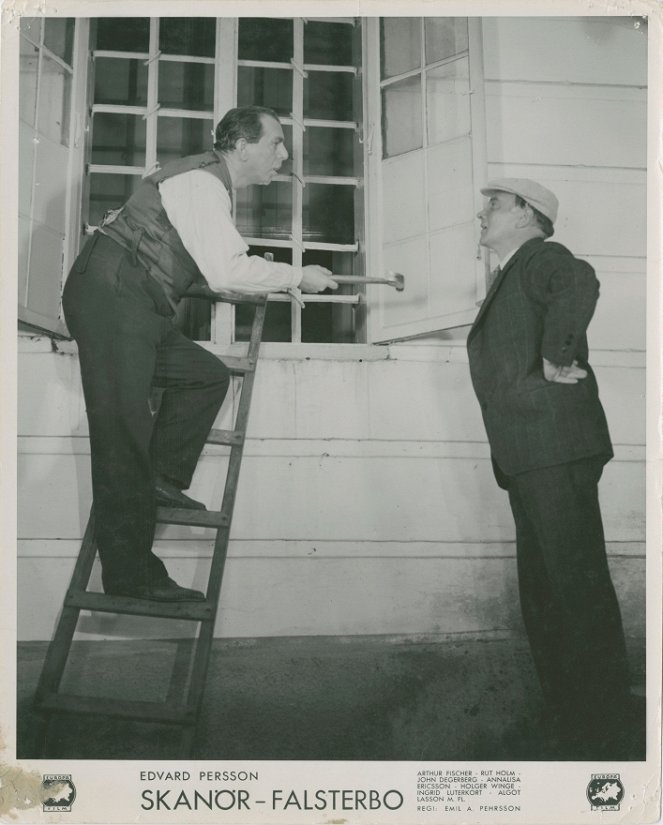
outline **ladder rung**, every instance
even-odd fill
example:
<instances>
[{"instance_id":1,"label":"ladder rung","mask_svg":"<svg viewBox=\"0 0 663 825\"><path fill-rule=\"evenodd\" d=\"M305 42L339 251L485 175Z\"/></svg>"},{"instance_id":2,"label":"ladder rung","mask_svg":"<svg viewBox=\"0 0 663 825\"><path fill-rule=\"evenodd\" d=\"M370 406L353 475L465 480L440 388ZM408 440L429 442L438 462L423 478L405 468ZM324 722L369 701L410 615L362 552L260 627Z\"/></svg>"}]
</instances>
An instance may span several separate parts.
<instances>
[{"instance_id":1,"label":"ladder rung","mask_svg":"<svg viewBox=\"0 0 663 825\"><path fill-rule=\"evenodd\" d=\"M256 363L255 360L245 357L227 356L223 355L220 359L232 374L242 375L254 371Z\"/></svg>"},{"instance_id":2,"label":"ladder rung","mask_svg":"<svg viewBox=\"0 0 663 825\"><path fill-rule=\"evenodd\" d=\"M229 520L227 516L218 511L199 510L179 508L171 508L157 507L157 522L171 524L190 526L211 527L216 528L229 526Z\"/></svg>"},{"instance_id":3,"label":"ladder rung","mask_svg":"<svg viewBox=\"0 0 663 825\"><path fill-rule=\"evenodd\" d=\"M132 615L137 615L198 621L203 621L211 619L213 615L213 608L211 603L206 601L190 602L159 602L150 600L83 591L81 592L68 592L65 598L65 606L93 611Z\"/></svg>"},{"instance_id":4,"label":"ladder rung","mask_svg":"<svg viewBox=\"0 0 663 825\"><path fill-rule=\"evenodd\" d=\"M207 443L231 446L241 446L244 441L244 432L240 430L234 430L212 429L209 433L206 440Z\"/></svg>"},{"instance_id":5,"label":"ladder rung","mask_svg":"<svg viewBox=\"0 0 663 825\"><path fill-rule=\"evenodd\" d=\"M158 722L182 725L192 725L195 721L195 714L190 710L172 707L162 703L112 699L104 697L87 697L71 694L51 693L38 700L38 709L51 712L69 712L90 715L98 715L152 722Z\"/></svg>"}]
</instances>

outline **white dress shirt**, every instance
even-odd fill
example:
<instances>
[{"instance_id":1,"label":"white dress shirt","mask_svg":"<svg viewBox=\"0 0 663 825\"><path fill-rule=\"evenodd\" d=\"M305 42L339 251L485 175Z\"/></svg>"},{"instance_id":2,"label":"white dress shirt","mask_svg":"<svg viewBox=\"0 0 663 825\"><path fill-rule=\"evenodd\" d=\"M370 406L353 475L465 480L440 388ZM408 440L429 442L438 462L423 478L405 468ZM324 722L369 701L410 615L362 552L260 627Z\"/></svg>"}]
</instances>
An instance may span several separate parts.
<instances>
[{"instance_id":1,"label":"white dress shirt","mask_svg":"<svg viewBox=\"0 0 663 825\"><path fill-rule=\"evenodd\" d=\"M230 196L222 182L208 172L197 169L177 175L160 183L159 188L163 206L169 219L212 290L224 290L248 293L282 291L299 286L303 273L301 268L282 263L270 262L260 256L247 256L248 247L236 229L232 220Z\"/></svg>"}]
</instances>

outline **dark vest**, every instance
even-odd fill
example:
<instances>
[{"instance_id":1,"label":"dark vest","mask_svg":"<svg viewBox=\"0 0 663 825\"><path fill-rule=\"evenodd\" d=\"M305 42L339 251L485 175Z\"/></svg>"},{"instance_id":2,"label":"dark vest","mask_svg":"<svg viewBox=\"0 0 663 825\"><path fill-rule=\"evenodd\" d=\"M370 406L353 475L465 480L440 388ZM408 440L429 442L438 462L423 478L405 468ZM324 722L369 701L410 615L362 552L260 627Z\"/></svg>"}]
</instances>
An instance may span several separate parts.
<instances>
[{"instance_id":1,"label":"dark vest","mask_svg":"<svg viewBox=\"0 0 663 825\"><path fill-rule=\"evenodd\" d=\"M161 286L169 302L174 309L187 289L195 282L204 283L205 279L168 218L162 202L158 187L159 183L180 174L197 169L205 170L216 177L223 183L232 199L231 179L224 159L213 150L201 154L184 157L169 164L145 178L123 207L106 215L100 227L100 231L115 241L132 255L136 264L141 265Z\"/></svg>"}]
</instances>

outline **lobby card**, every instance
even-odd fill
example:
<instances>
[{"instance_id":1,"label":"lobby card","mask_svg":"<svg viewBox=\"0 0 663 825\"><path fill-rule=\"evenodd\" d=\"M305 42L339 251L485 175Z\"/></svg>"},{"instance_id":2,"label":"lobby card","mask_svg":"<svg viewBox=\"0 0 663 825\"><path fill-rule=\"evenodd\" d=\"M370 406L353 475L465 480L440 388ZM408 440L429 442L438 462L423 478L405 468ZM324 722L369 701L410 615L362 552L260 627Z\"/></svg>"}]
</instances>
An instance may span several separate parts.
<instances>
[{"instance_id":1,"label":"lobby card","mask_svg":"<svg viewBox=\"0 0 663 825\"><path fill-rule=\"evenodd\" d=\"M110 825L110 823L227 823L228 825L641 825L661 821L661 181L662 167L663 13L658 2L4 2L2 7L2 342L7 356L2 405L1 521L0 822ZM374 612L384 623L354 633L383 638L406 658L409 644L430 655L436 646L501 643L512 666L524 669L511 686L498 677L473 706L459 712L480 671L464 664L463 681L446 693L444 668L411 675L381 739L347 748L380 712L379 677L371 682L376 702L363 695L361 714L339 702L331 669L298 694L291 682L275 681L271 695L288 705L288 729L308 725L308 742L319 736L334 739L318 759L287 750L282 739L258 754L250 738L260 736L270 714L254 708L255 721L240 713L226 720L224 734L232 740L234 723L245 738L245 750L218 740L218 756L199 728L205 755L189 757L172 729L59 712L56 704L45 726L33 703L46 643L52 638L80 537L43 528L64 499L55 473L63 457L76 453L68 436L48 423L65 408L84 419L83 399L71 400L76 390L76 345L41 325L39 308L21 316L21 307L30 296L25 246L39 255L39 231L51 238L58 225L69 231L81 205L110 196L99 188L102 175L133 175L154 138L146 100L187 60L165 60L159 47L139 59L129 33L126 48L77 40L104 18L147 19L146 32L158 32L158 20L179 17L183 26L199 18L297 20L300 33L311 21L345 22L363 53L352 76L364 107L354 126L360 160L353 186L368 189L365 215L366 236L385 231L381 197L390 167L425 152L432 181L416 183L415 164L401 178L399 215L407 224L409 196L414 209L428 197L435 171L449 161L449 189L426 201L426 220L448 221L429 229L438 240L455 225L448 204L460 212L468 206L461 179L466 150L474 154L469 169L476 190L488 177L540 178L561 195L559 240L600 268L603 300L612 301L610 313L596 316L596 373L604 386L616 458L607 466L600 491L608 551L626 630L632 686L639 710L632 715L631 750L617 743L613 755L594 756L576 739L575 750L556 750L554 724L545 743L535 714L521 708L544 708L518 608L514 536L505 499L494 507L477 499L468 511L477 522L498 524L499 540L489 552L490 565L436 601L443 617L447 598L462 604L450 625L416 619L427 600L420 598L409 610L400 607L404 630L395 629L389 611L375 594ZM347 130L345 116L306 115L298 124L278 88L264 78L274 60L267 51L241 62L241 69L268 106L269 90L282 110L288 138L297 131L299 152L326 129ZM206 90L188 122L194 135L201 109L218 107L239 81L222 49L232 42L233 27L217 28L226 39L189 63ZM78 668L94 680L95 656L103 646L144 640L139 622L119 624L93 620L84 610L77 636L89 652ZM301 95L311 75L328 79L334 60L322 40L321 57L302 50L271 69L292 80ZM58 165L79 163L84 173L59 212L39 205L39 187L55 179ZM104 145L91 145L94 118L135 115L135 137L144 151L117 161L117 142L128 138L120 126L109 128ZM88 73L105 62L105 71L135 72L133 98L94 100L99 88ZM329 153L348 150L341 136L316 155L320 169L306 170L301 185L307 199L316 186L340 182L329 173ZM243 638L229 619L228 655L253 644L257 655L280 625L278 616ZM466 381L466 320L448 329L441 339L450 346L442 351ZM26 111L62 107L72 115L68 135L42 132ZM440 475L461 464L466 451L488 465L487 445L439 453ZM480 233L471 204L464 249L481 277ZM473 598L491 599L492 625L468 624ZM414 540L402 552L412 566L445 536ZM415 430L398 448L409 458L436 447ZM90 485L85 461L77 456L77 497L90 507ZM74 18L85 23L70 42L68 28L41 29L38 20ZM456 543L445 558L484 558L478 542ZM155 117L182 117L186 102L180 88ZM224 712L221 694L204 694L203 723ZM398 725L416 732L401 747L384 748ZM596 715L607 739L620 724L613 712ZM310 695L323 696L317 719L305 712ZM158 653L168 632L159 626L148 639ZM353 457L373 458L360 437L353 443ZM330 657L353 640L321 643ZM415 702L424 684L434 698L423 708ZM407 359L408 344L395 341L392 357ZM505 733L519 727L520 745L510 749ZM415 39L424 63L407 64ZM309 610L340 597L332 587ZM40 361L57 352L57 366L40 371ZM55 381L51 400L39 391L41 381ZM319 87L320 101L334 90L331 81ZM421 119L421 145L409 126ZM151 650L137 646L136 668ZM485 706L492 703L493 715L482 730ZM258 692L265 675L248 676ZM15 306L23 320L17 344ZM422 538L414 514L408 530ZM319 398L320 409L342 401ZM382 304L381 313L394 313L394 302ZM601 640L585 653L593 662ZM51 473L49 486L38 483L44 471ZM366 499L385 493L378 483ZM295 642L284 653L298 660ZM477 303L486 295L479 276ZM358 679L359 670L348 670L345 679ZM274 22L274 41L284 35Z\"/></svg>"}]
</instances>

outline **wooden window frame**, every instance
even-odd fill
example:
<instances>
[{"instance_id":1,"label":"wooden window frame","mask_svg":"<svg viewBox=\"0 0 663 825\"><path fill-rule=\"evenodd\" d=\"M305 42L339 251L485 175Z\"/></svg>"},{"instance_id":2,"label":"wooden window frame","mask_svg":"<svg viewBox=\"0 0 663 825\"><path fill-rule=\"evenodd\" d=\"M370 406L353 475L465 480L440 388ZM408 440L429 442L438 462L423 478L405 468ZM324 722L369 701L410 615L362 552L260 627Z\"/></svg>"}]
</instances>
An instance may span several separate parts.
<instances>
[{"instance_id":1,"label":"wooden window frame","mask_svg":"<svg viewBox=\"0 0 663 825\"><path fill-rule=\"evenodd\" d=\"M69 116L69 141L67 156L66 189L64 194L65 226L62 255L60 263L60 290L78 251L79 231L81 216L84 163L84 116L87 81L87 45L89 38L89 21L84 18L75 18L71 66L50 50L44 43L46 17L42 17L39 42L21 29L19 39L23 38L39 50L39 60L36 107L37 113L37 125L32 127L35 141L39 142L39 107L41 68L44 57L52 60L71 75L70 109ZM27 253L27 277L24 296L19 295L17 315L19 330L44 333L57 338L68 338L69 334L63 319L61 303L54 315L45 315L30 308L27 304L27 299L30 282L30 247ZM35 206L35 157L32 162L30 217L31 235Z\"/></svg>"},{"instance_id":2,"label":"wooden window frame","mask_svg":"<svg viewBox=\"0 0 663 825\"><path fill-rule=\"evenodd\" d=\"M436 60L428 66L423 58L425 46L425 17L421 17L422 33L421 41L422 59L420 68L382 80L380 69L380 16L368 20L363 33L364 40L363 51L366 67L364 72L367 130L365 158L367 201L366 206L369 214L381 215L383 194L381 165L383 161L381 95L382 89L405 77L421 75L422 89L422 104L423 152L428 150L426 91L426 74L431 68L448 63L450 59ZM478 213L484 203L478 187L487 179L487 159L482 27L480 18L468 17L468 52L471 88L470 102L472 138L472 168L474 183L474 206ZM381 334L380 308L379 299L368 304L368 340L372 343L385 343L432 335L443 330L471 324L476 314L477 306L485 296L489 264L487 250L476 252L475 271L476 305L452 316L441 326L435 322L430 329L421 329L392 338ZM367 236L366 251L367 268L372 276L383 276L382 225L376 220Z\"/></svg>"}]
</instances>

